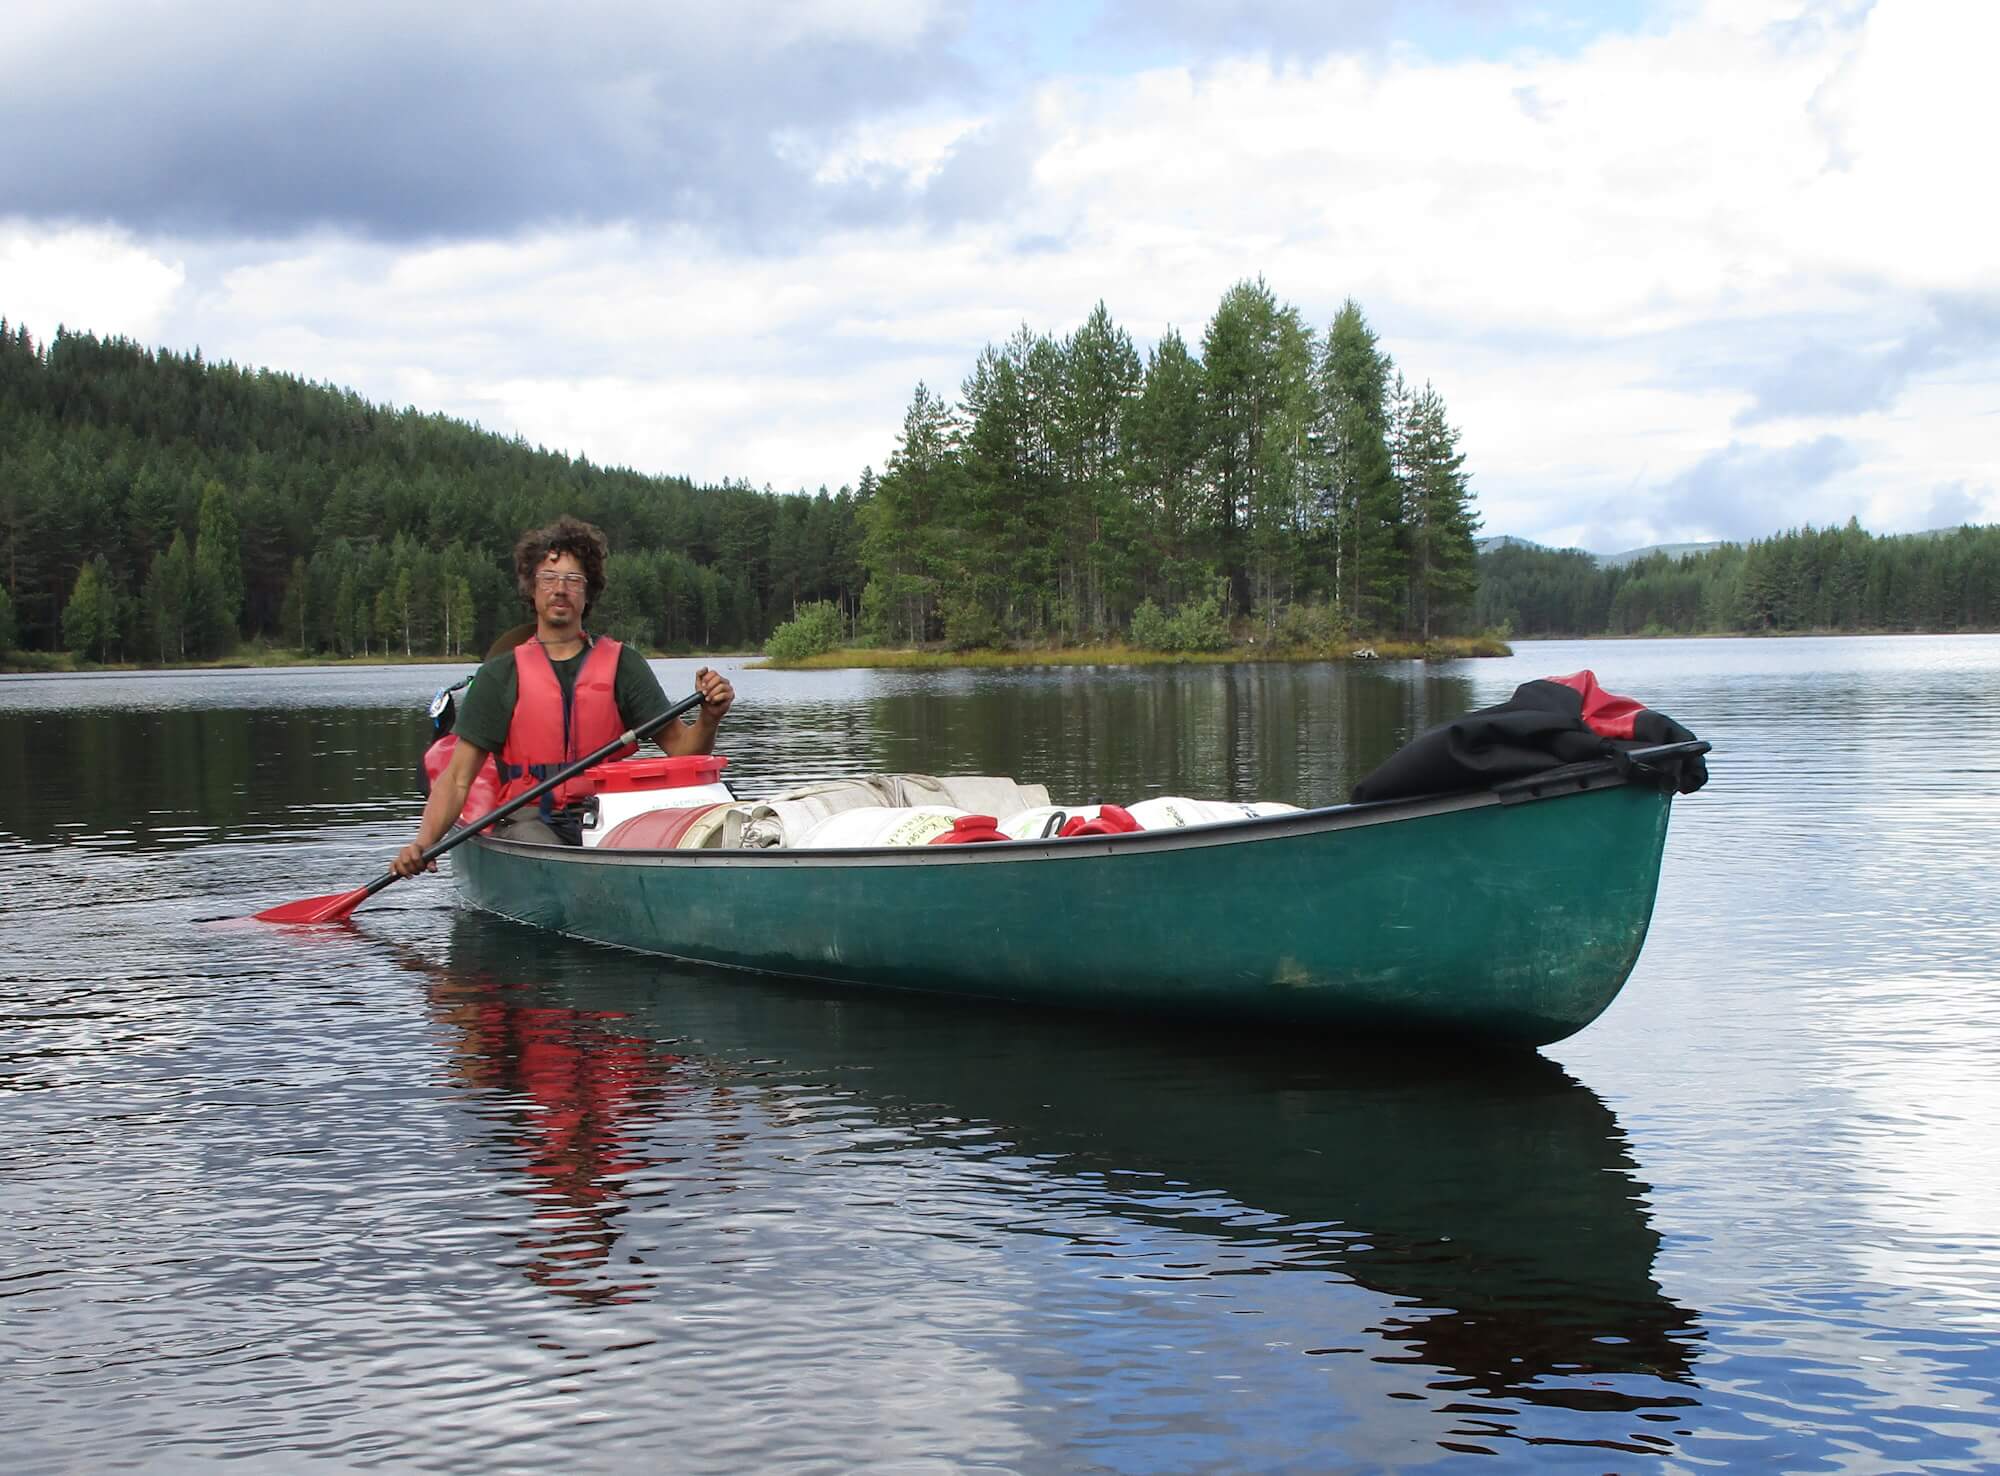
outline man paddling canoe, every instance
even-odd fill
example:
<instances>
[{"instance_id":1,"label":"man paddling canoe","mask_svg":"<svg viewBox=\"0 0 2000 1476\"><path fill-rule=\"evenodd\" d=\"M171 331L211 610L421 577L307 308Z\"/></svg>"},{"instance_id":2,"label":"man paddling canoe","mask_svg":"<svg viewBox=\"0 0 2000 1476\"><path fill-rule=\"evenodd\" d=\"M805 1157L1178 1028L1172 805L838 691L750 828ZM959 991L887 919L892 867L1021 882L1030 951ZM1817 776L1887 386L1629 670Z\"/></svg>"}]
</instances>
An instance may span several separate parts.
<instances>
[{"instance_id":1,"label":"man paddling canoe","mask_svg":"<svg viewBox=\"0 0 2000 1476\"><path fill-rule=\"evenodd\" d=\"M458 745L430 791L416 838L398 853L390 868L399 877L434 868L421 854L445 835L459 815L481 763L494 756L504 801L532 787L574 759L587 755L669 706L658 681L640 653L606 637L590 637L582 624L603 590L607 540L595 526L566 515L522 536L514 551L517 586L536 614L533 636L484 662L467 692L454 729ZM704 666L694 676L702 703L692 724L671 724L658 741L670 756L711 753L719 725L734 700L729 680ZM494 833L511 840L577 844L581 834L566 785L496 827Z\"/></svg>"}]
</instances>

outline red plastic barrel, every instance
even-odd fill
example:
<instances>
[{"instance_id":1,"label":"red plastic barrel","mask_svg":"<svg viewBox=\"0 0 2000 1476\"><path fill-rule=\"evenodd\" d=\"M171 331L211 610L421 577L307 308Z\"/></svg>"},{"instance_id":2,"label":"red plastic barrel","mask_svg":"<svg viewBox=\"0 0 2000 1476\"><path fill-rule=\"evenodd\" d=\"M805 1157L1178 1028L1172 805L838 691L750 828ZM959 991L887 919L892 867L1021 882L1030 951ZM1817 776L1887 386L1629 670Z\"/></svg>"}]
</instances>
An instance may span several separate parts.
<instances>
[{"instance_id":1,"label":"red plastic barrel","mask_svg":"<svg viewBox=\"0 0 2000 1476\"><path fill-rule=\"evenodd\" d=\"M1064 838L1137 832L1143 828L1124 807L1113 804L1103 804L1095 818L1074 817L1061 829L1060 836Z\"/></svg>"},{"instance_id":2,"label":"red plastic barrel","mask_svg":"<svg viewBox=\"0 0 2000 1476\"><path fill-rule=\"evenodd\" d=\"M954 817L953 829L933 837L927 845L960 844L1006 841L1014 838L997 829L997 817L989 815L968 815Z\"/></svg>"},{"instance_id":3,"label":"red plastic barrel","mask_svg":"<svg viewBox=\"0 0 2000 1476\"><path fill-rule=\"evenodd\" d=\"M608 832L598 843L599 848L646 850L676 849L686 831L701 817L727 805L723 803L648 811L625 820Z\"/></svg>"}]
</instances>

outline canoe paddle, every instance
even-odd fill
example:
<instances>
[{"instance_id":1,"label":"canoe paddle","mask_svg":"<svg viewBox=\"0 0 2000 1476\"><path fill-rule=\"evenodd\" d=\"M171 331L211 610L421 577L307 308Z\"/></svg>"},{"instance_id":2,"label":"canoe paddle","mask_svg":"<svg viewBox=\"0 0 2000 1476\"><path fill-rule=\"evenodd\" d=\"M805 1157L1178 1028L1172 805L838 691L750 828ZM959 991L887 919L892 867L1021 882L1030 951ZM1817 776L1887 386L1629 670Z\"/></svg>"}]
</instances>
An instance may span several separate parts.
<instances>
[{"instance_id":1,"label":"canoe paddle","mask_svg":"<svg viewBox=\"0 0 2000 1476\"><path fill-rule=\"evenodd\" d=\"M702 695L696 693L640 724L481 817L454 830L421 853L422 862L430 862L494 822L504 818L625 747L636 743L702 703ZM364 887L347 892L310 898L283 904L254 914L257 921L293 924L320 924L342 921L362 902L400 878L391 870Z\"/></svg>"}]
</instances>

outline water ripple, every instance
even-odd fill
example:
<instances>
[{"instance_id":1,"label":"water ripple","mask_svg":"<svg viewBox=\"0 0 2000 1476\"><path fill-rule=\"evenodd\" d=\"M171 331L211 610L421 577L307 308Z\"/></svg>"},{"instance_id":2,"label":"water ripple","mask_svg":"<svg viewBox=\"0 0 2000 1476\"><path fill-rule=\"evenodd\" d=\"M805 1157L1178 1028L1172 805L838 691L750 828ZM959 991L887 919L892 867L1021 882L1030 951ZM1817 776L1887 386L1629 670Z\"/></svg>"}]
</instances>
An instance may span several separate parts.
<instances>
[{"instance_id":1,"label":"water ripple","mask_svg":"<svg viewBox=\"0 0 2000 1476\"><path fill-rule=\"evenodd\" d=\"M1591 666L1719 743L1711 790L1678 804L1653 935L1627 992L1605 1018L1543 1060L1445 1060L1146 1030L707 976L461 914L441 878L399 884L345 927L277 930L243 920L258 908L367 881L414 827L413 715L435 671L0 683L0 758L50 781L0 797L0 904L12 946L0 968L0 1350L10 1471L257 1463L288 1469L1257 1470L1501 1467L1984 1470L2000 1462L2000 1210L1991 1081L2000 1080L2000 890L1985 859L2000 840L2000 772L1979 747L1999 704L2000 641L1591 643L1430 670L1203 669L1161 674L741 674L732 734L745 791L861 768L1013 770L1074 791L1167 785L1331 799L1400 734L1546 673Z\"/></svg>"}]
</instances>

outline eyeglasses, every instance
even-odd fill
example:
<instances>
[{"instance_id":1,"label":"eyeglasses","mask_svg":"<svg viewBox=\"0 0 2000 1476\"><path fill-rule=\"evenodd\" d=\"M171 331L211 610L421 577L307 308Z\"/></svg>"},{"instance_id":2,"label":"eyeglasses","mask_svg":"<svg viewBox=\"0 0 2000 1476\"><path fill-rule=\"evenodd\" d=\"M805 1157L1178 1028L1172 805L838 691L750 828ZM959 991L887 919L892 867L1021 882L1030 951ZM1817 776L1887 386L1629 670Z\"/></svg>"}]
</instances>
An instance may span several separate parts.
<instances>
[{"instance_id":1,"label":"eyeglasses","mask_svg":"<svg viewBox=\"0 0 2000 1476\"><path fill-rule=\"evenodd\" d=\"M576 573L540 571L535 576L536 583L545 589L566 588L572 590L583 589L587 584L587 576Z\"/></svg>"}]
</instances>

